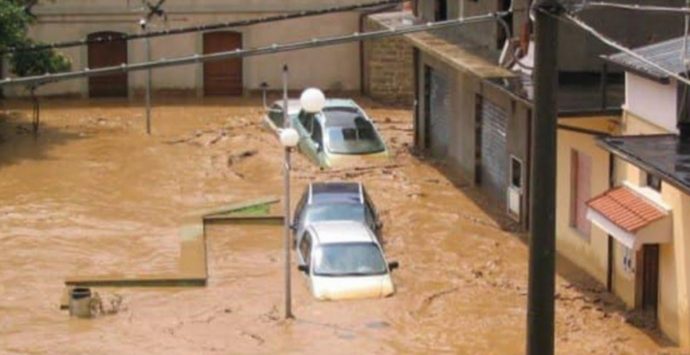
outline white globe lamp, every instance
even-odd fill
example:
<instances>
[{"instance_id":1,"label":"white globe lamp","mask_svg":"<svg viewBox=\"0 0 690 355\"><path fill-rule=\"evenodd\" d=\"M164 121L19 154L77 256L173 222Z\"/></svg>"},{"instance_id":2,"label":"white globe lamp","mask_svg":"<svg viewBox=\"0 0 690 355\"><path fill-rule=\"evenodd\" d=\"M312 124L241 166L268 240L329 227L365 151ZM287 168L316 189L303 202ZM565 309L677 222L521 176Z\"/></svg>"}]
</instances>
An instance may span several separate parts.
<instances>
[{"instance_id":1,"label":"white globe lamp","mask_svg":"<svg viewBox=\"0 0 690 355\"><path fill-rule=\"evenodd\" d=\"M280 141L282 145L286 148L293 148L298 145L299 139L299 134L295 129L291 128L287 128L280 131Z\"/></svg>"},{"instance_id":2,"label":"white globe lamp","mask_svg":"<svg viewBox=\"0 0 690 355\"><path fill-rule=\"evenodd\" d=\"M303 109L307 112L312 113L316 113L322 110L326 103L326 99L324 93L320 90L316 88L308 88L302 92L300 99L300 103Z\"/></svg>"}]
</instances>

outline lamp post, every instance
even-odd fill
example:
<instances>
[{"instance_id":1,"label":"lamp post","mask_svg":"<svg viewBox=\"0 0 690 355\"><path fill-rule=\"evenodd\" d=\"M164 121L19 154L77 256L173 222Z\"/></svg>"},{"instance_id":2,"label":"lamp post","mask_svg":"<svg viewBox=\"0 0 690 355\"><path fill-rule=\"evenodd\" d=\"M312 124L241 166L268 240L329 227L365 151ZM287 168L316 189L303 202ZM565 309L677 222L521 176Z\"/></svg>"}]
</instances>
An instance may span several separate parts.
<instances>
[{"instance_id":1,"label":"lamp post","mask_svg":"<svg viewBox=\"0 0 690 355\"><path fill-rule=\"evenodd\" d=\"M285 277L285 319L294 318L291 308L291 285L290 268L291 264L290 247L291 222L290 199L290 184L291 152L293 148L297 146L300 138L298 132L293 128L289 118L288 109L288 68L286 64L283 69L283 129L280 130L279 135L280 141L284 148L284 239ZM312 113L316 113L321 111L325 104L325 96L320 90L313 88L309 88L303 92L300 98L300 104L305 112Z\"/></svg>"}]
</instances>

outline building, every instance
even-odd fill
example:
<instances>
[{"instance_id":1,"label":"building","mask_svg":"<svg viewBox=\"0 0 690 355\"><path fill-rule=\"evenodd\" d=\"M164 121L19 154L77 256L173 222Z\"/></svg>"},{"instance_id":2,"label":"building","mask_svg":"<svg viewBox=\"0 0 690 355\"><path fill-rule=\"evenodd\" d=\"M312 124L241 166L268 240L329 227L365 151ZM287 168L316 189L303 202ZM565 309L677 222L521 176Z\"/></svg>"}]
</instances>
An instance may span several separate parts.
<instances>
[{"instance_id":1,"label":"building","mask_svg":"<svg viewBox=\"0 0 690 355\"><path fill-rule=\"evenodd\" d=\"M566 177L559 177L559 186L572 186L571 192L581 187L589 192L592 197L569 197L573 219L570 226L580 231L580 240L559 233L559 250L603 283L632 309L639 309L655 314L662 331L681 346L690 347L690 272L690 117L688 87L666 74L626 54L616 54L605 57L607 61L625 69L625 100L621 122L615 135L598 137L572 151L574 161L585 155L586 163L573 162L570 166L590 171L591 180L578 180L578 172L570 172L571 181ZM635 51L672 72L683 75L686 71L682 58L683 38L676 38L640 48ZM559 227L566 230L565 223L559 223ZM558 152L564 159L567 152Z\"/></svg>"},{"instance_id":2,"label":"building","mask_svg":"<svg viewBox=\"0 0 690 355\"><path fill-rule=\"evenodd\" d=\"M227 96L240 95L250 90L258 90L265 81L270 88L281 89L281 73L284 63L290 66L290 88L298 90L311 85L334 91L359 91L361 87L361 52L359 43L349 43L330 47L160 69L153 70L153 87L156 92L176 92L202 96ZM352 11L221 30L151 38L151 59L169 58L244 48L253 48L279 43L286 43L319 37L349 34L360 31L362 12ZM55 2L42 2L32 9L38 20L29 32L32 38L46 43L136 33L140 33L139 19L146 14L139 1L79 0L62 0ZM369 0L333 0L325 1L295 0L291 1L275 0L250 1L228 0L208 0L202 1L179 0L162 5L167 14L167 22L155 17L149 27L153 30L235 21L322 8L372 2ZM132 73L66 81L41 87L38 92L42 95L72 95L84 97L124 97L136 95L144 89L146 80L145 72ZM134 40L95 44L60 50L71 59L74 70L147 61L144 40ZM25 88L4 88L6 96L26 95Z\"/></svg>"},{"instance_id":3,"label":"building","mask_svg":"<svg viewBox=\"0 0 690 355\"><path fill-rule=\"evenodd\" d=\"M407 24L483 15L490 13L516 9L511 15L505 17L505 26L493 20L444 30L406 35L406 39L413 47L415 114L415 145L446 164L450 173L476 185L525 230L529 224L530 188L529 184L532 113L531 54L531 24L526 11L530 2L526 0L483 2L468 0L430 0L416 2L412 12L374 15L370 18L385 27L396 27ZM559 111L563 130L573 134L575 140L582 139L582 132L603 127L606 134L613 128L610 124L617 122L623 97L623 75L620 69L606 67L599 55L611 52L602 44L584 33L564 27L560 34L561 45L559 51L560 66ZM625 43L648 43L648 34L635 25L636 15L612 18L609 11L582 14L586 20L604 24L604 30L626 39ZM656 19L664 19L654 25L656 35L670 37L682 27L677 17L661 16ZM504 53L517 52L518 48L527 55L520 59Z\"/></svg>"},{"instance_id":4,"label":"building","mask_svg":"<svg viewBox=\"0 0 690 355\"><path fill-rule=\"evenodd\" d=\"M688 253L683 234L688 234L688 222L675 216L690 210L682 188L690 182L676 176L688 166L677 163L687 158L686 147L671 135L624 138L620 135L675 132L675 112L666 112L679 102L677 89L648 80L649 75L631 74L629 68L611 59L602 60L601 55L611 55L611 50L584 33L563 27L560 32L559 63L559 108L557 198L557 246L559 254L569 259L593 276L632 307L657 309L659 321L664 332L682 345L688 345L688 294L690 283L686 257ZM531 55L516 59L500 55L507 38L522 49L529 48L529 22L523 13L517 12L505 19L511 32L506 36L496 22L468 25L455 29L407 35L406 39L412 44L415 73L415 144L429 155L447 164L449 174L475 184L498 206L526 230L529 225L530 188L529 181L533 96L530 73ZM635 47L678 35L682 19L655 14L626 12L624 17L609 10L580 14L585 20L626 45ZM435 1L417 1L414 13L371 16L385 26L392 27L411 22L423 22L478 15L507 9L511 2ZM647 149L654 153L653 145L635 144L647 139L657 140L660 149L673 158L647 162L657 164L653 170L638 161ZM619 200L632 201L631 214L644 219L630 224L624 211L611 210ZM661 199L650 198L647 183L661 187ZM513 8L527 8L528 2L514 1ZM638 87L640 80L647 80L648 91ZM654 258L658 261L659 277L655 279ZM608 217L621 222L619 226L605 221ZM669 5L663 1L649 1L658 5ZM660 154L646 153L652 160ZM657 283L659 293L654 293L654 279Z\"/></svg>"}]
</instances>

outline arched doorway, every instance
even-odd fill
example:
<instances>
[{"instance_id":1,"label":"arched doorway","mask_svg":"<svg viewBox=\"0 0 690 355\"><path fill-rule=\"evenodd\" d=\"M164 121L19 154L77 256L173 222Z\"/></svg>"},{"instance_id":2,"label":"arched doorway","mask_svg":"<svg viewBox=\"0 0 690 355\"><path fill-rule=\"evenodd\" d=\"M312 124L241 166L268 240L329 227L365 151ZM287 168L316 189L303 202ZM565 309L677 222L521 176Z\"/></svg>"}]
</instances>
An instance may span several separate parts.
<instances>
[{"instance_id":1,"label":"arched doorway","mask_svg":"<svg viewBox=\"0 0 690 355\"><path fill-rule=\"evenodd\" d=\"M207 96L222 95L228 95L237 96L241 95L243 90L242 73L242 58L234 58L226 60L209 62L204 62L203 67L204 93ZM234 50L238 48L242 48L242 34L237 32L224 31L218 32L203 33L203 53L207 54Z\"/></svg>"},{"instance_id":2,"label":"arched doorway","mask_svg":"<svg viewBox=\"0 0 690 355\"><path fill-rule=\"evenodd\" d=\"M115 66L120 65L127 62L128 53L126 40L117 40L100 43L89 43L88 48L88 68L93 69L102 67ZM128 91L128 77L127 73L119 73L110 75L89 77L89 97L127 97ZM97 38L121 38L125 35L117 32L110 32L106 31L89 34L87 38L90 40Z\"/></svg>"}]
</instances>

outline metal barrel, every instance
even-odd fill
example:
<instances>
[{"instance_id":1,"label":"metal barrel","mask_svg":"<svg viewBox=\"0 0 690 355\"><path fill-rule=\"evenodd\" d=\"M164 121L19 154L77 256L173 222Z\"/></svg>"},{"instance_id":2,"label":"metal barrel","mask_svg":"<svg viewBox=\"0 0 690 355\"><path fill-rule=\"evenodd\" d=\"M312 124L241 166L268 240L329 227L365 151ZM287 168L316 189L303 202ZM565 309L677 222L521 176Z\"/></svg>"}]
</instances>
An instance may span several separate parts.
<instances>
[{"instance_id":1,"label":"metal barrel","mask_svg":"<svg viewBox=\"0 0 690 355\"><path fill-rule=\"evenodd\" d=\"M80 318L91 318L91 304L92 294L90 288L79 287L75 287L70 291L69 306L69 310L70 316L74 316Z\"/></svg>"}]
</instances>

